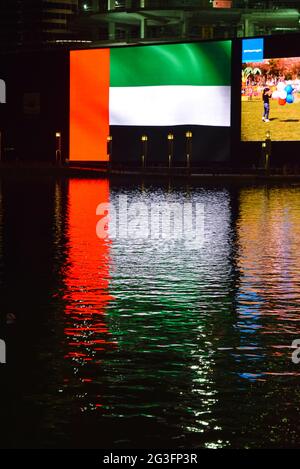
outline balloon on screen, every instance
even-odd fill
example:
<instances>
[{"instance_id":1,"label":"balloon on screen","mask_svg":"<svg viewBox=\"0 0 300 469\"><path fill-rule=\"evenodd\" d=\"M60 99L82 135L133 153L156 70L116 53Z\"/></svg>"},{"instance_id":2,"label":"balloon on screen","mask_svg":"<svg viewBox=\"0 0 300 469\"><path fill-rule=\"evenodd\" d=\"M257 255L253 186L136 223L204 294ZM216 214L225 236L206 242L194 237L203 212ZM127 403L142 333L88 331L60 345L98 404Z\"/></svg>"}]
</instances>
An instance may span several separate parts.
<instances>
[{"instance_id":1,"label":"balloon on screen","mask_svg":"<svg viewBox=\"0 0 300 469\"><path fill-rule=\"evenodd\" d=\"M293 91L293 87L291 85L287 85L285 88L285 90L289 96L290 93L291 95Z\"/></svg>"},{"instance_id":2,"label":"balloon on screen","mask_svg":"<svg viewBox=\"0 0 300 469\"><path fill-rule=\"evenodd\" d=\"M280 106L281 104L282 106L286 104L286 99L282 99L280 97L278 101Z\"/></svg>"},{"instance_id":3,"label":"balloon on screen","mask_svg":"<svg viewBox=\"0 0 300 469\"><path fill-rule=\"evenodd\" d=\"M278 99L279 97L279 92L280 91L276 90L272 93L272 98L274 99Z\"/></svg>"},{"instance_id":4,"label":"balloon on screen","mask_svg":"<svg viewBox=\"0 0 300 469\"><path fill-rule=\"evenodd\" d=\"M294 103L294 96L292 94L288 94L286 100L287 103L290 104Z\"/></svg>"},{"instance_id":5,"label":"balloon on screen","mask_svg":"<svg viewBox=\"0 0 300 469\"><path fill-rule=\"evenodd\" d=\"M283 100L286 100L287 96L287 92L284 90L283 90L279 92L279 98Z\"/></svg>"},{"instance_id":6,"label":"balloon on screen","mask_svg":"<svg viewBox=\"0 0 300 469\"><path fill-rule=\"evenodd\" d=\"M277 90L279 91L283 91L285 88L285 83L283 82L279 82L277 86Z\"/></svg>"}]
</instances>

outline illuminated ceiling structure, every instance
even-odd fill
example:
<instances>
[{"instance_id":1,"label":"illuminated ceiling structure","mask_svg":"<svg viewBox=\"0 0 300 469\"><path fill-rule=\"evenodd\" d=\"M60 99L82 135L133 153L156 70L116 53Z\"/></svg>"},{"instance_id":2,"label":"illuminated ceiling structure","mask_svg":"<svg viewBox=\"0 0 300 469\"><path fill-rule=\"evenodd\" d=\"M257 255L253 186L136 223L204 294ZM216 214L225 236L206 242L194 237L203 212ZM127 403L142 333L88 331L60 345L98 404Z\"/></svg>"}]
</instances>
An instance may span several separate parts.
<instances>
[{"instance_id":1,"label":"illuminated ceiling structure","mask_svg":"<svg viewBox=\"0 0 300 469\"><path fill-rule=\"evenodd\" d=\"M249 0L240 1L186 0L182 1L174 0L84 0L79 3L80 14L77 21L77 27L84 29L91 34L94 42L122 43L141 42L145 43L186 38L195 39L205 39L249 36L287 32L294 32L299 30L299 14L300 2L292 1L281 2L277 1L260 2Z\"/></svg>"}]
</instances>

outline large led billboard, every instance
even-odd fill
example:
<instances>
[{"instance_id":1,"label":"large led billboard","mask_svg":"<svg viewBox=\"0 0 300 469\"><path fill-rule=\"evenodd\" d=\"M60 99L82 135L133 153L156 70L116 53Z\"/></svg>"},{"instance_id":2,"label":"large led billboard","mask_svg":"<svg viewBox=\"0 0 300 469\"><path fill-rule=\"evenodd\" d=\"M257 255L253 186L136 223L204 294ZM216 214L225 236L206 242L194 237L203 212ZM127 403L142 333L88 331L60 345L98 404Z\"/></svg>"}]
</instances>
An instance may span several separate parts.
<instances>
[{"instance_id":1,"label":"large led billboard","mask_svg":"<svg viewBox=\"0 0 300 469\"><path fill-rule=\"evenodd\" d=\"M186 126L190 126L198 128L229 129L231 121L231 41L122 47L117 48L71 51L70 56L70 161L107 161L107 136L111 133L113 128L138 128L143 132L144 130Z\"/></svg>"},{"instance_id":2,"label":"large led billboard","mask_svg":"<svg viewBox=\"0 0 300 469\"><path fill-rule=\"evenodd\" d=\"M300 141L300 57L276 57L271 55L278 54L276 50L272 50L272 44L269 44L267 53L270 58L261 57L257 57L248 62L244 60L245 53L243 47L243 58L241 84L241 106L242 110L241 123L241 141L261 141L265 139L267 131L270 131L272 140L277 141ZM247 49L247 51L254 53L258 50L255 46L254 42L251 50ZM261 43L262 39L254 41Z\"/></svg>"}]
</instances>

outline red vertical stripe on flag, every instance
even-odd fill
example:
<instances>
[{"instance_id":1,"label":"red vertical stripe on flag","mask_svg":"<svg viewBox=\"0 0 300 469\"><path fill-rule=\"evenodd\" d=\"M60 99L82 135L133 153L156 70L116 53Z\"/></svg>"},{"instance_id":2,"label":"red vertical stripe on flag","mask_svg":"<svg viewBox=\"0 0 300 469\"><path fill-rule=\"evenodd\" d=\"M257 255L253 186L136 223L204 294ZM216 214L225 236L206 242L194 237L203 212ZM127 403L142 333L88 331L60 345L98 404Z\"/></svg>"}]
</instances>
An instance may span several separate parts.
<instances>
[{"instance_id":1,"label":"red vertical stripe on flag","mask_svg":"<svg viewBox=\"0 0 300 469\"><path fill-rule=\"evenodd\" d=\"M107 137L109 134L109 95L110 73L110 53L109 49L97 49L93 50L72 51L70 54L70 152L69 157L70 161L108 161L107 148Z\"/></svg>"}]
</instances>

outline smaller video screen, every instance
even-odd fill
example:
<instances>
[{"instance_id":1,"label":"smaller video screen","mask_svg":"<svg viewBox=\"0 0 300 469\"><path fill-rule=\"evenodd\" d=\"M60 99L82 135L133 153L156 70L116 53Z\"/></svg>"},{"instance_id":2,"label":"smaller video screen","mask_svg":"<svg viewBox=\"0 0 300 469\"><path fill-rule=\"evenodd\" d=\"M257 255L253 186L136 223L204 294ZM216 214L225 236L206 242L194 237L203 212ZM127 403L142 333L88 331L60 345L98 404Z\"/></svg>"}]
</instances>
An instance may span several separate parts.
<instances>
[{"instance_id":1,"label":"smaller video screen","mask_svg":"<svg viewBox=\"0 0 300 469\"><path fill-rule=\"evenodd\" d=\"M242 65L242 83L241 92L242 108L241 141L260 141L264 139L268 129L271 132L272 140L277 141L300 141L300 57L289 57L287 58L278 58L264 59L257 62L244 62Z\"/></svg>"}]
</instances>

